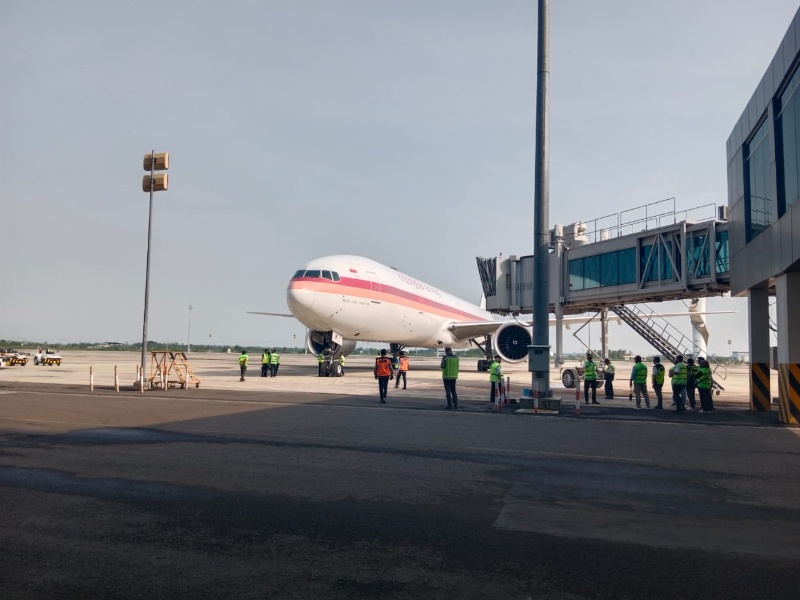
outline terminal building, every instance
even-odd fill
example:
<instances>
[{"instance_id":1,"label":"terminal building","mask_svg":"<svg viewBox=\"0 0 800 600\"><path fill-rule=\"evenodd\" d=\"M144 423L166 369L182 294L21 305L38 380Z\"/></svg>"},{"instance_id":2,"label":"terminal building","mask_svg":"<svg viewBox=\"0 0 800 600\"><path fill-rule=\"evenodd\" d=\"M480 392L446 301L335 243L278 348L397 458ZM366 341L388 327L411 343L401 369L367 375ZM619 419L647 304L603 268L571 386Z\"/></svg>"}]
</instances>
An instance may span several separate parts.
<instances>
[{"instance_id":1,"label":"terminal building","mask_svg":"<svg viewBox=\"0 0 800 600\"><path fill-rule=\"evenodd\" d=\"M731 294L748 297L749 353L751 364L750 391L752 409L769 412L774 391L770 389L770 360L779 373L778 405L781 422L795 424L800 423L800 312L791 306L793 301L800 301L800 68L800 10L795 15L772 60L727 140L728 208ZM771 353L769 304L774 296L776 307L777 350Z\"/></svg>"}]
</instances>

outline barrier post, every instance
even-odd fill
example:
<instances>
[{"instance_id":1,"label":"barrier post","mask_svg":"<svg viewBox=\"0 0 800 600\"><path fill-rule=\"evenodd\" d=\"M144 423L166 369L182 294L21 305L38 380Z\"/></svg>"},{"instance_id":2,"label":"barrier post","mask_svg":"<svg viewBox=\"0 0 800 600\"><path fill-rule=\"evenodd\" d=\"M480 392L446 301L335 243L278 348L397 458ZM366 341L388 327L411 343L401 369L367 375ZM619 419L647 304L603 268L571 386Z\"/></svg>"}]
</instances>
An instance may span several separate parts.
<instances>
[{"instance_id":1,"label":"barrier post","mask_svg":"<svg viewBox=\"0 0 800 600\"><path fill-rule=\"evenodd\" d=\"M539 407L538 406L539 402L538 381L533 381L534 387L534 414L538 414Z\"/></svg>"},{"instance_id":2,"label":"barrier post","mask_svg":"<svg viewBox=\"0 0 800 600\"><path fill-rule=\"evenodd\" d=\"M94 387L93 368L94 367L90 366L90 391L93 391Z\"/></svg>"},{"instance_id":3,"label":"barrier post","mask_svg":"<svg viewBox=\"0 0 800 600\"><path fill-rule=\"evenodd\" d=\"M163 389L168 391L168 371L166 365L163 367L164 379L164 385Z\"/></svg>"},{"instance_id":4,"label":"barrier post","mask_svg":"<svg viewBox=\"0 0 800 600\"><path fill-rule=\"evenodd\" d=\"M118 368L116 364L114 368L115 391L119 394L119 383Z\"/></svg>"},{"instance_id":5,"label":"barrier post","mask_svg":"<svg viewBox=\"0 0 800 600\"><path fill-rule=\"evenodd\" d=\"M510 376L506 376L506 385L504 391L504 403L507 404L509 403L509 396L510 380Z\"/></svg>"},{"instance_id":6,"label":"barrier post","mask_svg":"<svg viewBox=\"0 0 800 600\"><path fill-rule=\"evenodd\" d=\"M575 415L579 417L581 413L580 402L580 376L577 376L575 383L576 387L575 400Z\"/></svg>"}]
</instances>

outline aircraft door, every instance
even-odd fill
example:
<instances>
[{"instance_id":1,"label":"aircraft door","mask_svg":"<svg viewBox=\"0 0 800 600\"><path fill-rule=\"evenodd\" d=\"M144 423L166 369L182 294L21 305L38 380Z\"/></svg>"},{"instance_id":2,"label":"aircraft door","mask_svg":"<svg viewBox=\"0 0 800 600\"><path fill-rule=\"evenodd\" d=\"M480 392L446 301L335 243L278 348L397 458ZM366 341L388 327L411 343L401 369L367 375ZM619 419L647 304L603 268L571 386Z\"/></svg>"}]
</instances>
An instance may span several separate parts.
<instances>
[{"instance_id":1,"label":"aircraft door","mask_svg":"<svg viewBox=\"0 0 800 600\"><path fill-rule=\"evenodd\" d=\"M377 274L373 272L367 271L367 275L369 279L370 283L370 298L375 302L377 302L378 294L380 290L380 286Z\"/></svg>"}]
</instances>

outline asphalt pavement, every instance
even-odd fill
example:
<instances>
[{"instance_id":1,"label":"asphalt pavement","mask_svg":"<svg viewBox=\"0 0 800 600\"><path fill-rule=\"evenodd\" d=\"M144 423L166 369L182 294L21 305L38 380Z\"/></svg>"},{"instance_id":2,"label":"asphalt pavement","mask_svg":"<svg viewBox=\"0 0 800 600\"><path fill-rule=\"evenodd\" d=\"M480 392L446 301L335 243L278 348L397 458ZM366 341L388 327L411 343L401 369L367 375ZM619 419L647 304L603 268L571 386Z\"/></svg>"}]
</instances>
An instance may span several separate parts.
<instances>
[{"instance_id":1,"label":"asphalt pavement","mask_svg":"<svg viewBox=\"0 0 800 600\"><path fill-rule=\"evenodd\" d=\"M76 386L7 383L0 386L0 598L549 598L796 598L800 552L800 482L796 477L800 446L797 431L775 425L772 419L739 410L689 416L598 406L578 417L493 412L483 398L467 396L458 412L441 410L441 400L412 390L391 390L386 406L369 395L193 389L149 392L99 390L91 393Z\"/></svg>"}]
</instances>

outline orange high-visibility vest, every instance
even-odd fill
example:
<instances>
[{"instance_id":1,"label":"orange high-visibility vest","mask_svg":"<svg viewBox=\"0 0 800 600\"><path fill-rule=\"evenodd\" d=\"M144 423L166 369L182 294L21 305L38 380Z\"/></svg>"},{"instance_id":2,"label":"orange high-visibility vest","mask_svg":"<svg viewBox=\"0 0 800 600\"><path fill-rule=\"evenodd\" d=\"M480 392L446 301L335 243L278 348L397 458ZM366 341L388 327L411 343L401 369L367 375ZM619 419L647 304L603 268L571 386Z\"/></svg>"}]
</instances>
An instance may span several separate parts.
<instances>
[{"instance_id":1,"label":"orange high-visibility vest","mask_svg":"<svg viewBox=\"0 0 800 600\"><path fill-rule=\"evenodd\" d=\"M387 357L380 357L376 359L375 374L379 377L387 377L391 376L392 372L391 365L391 360Z\"/></svg>"},{"instance_id":2,"label":"orange high-visibility vest","mask_svg":"<svg viewBox=\"0 0 800 600\"><path fill-rule=\"evenodd\" d=\"M409 369L409 358L404 356L399 358L399 370L402 371L408 371Z\"/></svg>"}]
</instances>

